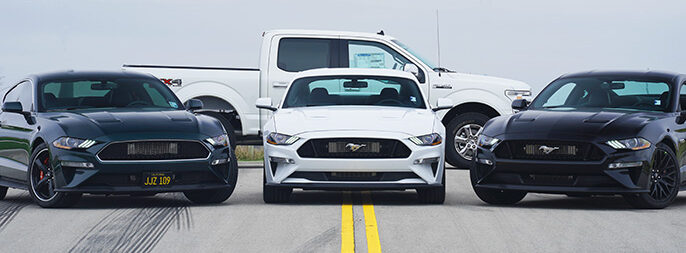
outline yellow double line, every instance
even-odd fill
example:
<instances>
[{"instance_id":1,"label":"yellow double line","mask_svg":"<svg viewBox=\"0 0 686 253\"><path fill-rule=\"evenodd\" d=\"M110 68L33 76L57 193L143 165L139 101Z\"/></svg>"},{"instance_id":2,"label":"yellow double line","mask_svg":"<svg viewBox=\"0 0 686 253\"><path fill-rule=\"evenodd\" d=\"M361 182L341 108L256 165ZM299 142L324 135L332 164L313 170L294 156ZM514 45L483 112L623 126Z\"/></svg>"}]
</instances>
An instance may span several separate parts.
<instances>
[{"instance_id":1,"label":"yellow double line","mask_svg":"<svg viewBox=\"0 0 686 253\"><path fill-rule=\"evenodd\" d=\"M344 192L343 198L342 211L341 236L341 253L355 253L354 219L353 214L353 206L351 194L350 192ZM380 242L375 214L370 192L367 191L362 193L363 197L363 209L368 252L372 253L381 252Z\"/></svg>"}]
</instances>

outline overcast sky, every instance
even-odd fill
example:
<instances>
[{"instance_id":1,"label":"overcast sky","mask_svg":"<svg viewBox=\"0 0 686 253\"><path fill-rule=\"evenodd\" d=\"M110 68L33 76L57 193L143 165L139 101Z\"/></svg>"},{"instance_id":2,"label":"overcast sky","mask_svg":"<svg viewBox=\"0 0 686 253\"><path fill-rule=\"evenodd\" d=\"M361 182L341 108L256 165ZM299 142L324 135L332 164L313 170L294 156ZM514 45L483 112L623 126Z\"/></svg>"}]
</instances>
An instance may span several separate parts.
<instances>
[{"instance_id":1,"label":"overcast sky","mask_svg":"<svg viewBox=\"0 0 686 253\"><path fill-rule=\"evenodd\" d=\"M359 0L337 1L278 1L274 0L250 1L152 1L134 0L104 1L100 0L36 1L2 0L0 4L0 76L8 76L0 81L8 82L28 74L67 69L99 69L118 70L123 63L248 67L257 67L261 35L264 30L286 28L338 30L376 32L381 29L437 62L435 11L439 9L441 56L441 66L460 72L475 73L517 79L528 83L537 91L557 76L569 72L594 69L654 69L686 72L686 1L577 0L573 1L528 0L410 1L401 0L389 1Z\"/></svg>"}]
</instances>

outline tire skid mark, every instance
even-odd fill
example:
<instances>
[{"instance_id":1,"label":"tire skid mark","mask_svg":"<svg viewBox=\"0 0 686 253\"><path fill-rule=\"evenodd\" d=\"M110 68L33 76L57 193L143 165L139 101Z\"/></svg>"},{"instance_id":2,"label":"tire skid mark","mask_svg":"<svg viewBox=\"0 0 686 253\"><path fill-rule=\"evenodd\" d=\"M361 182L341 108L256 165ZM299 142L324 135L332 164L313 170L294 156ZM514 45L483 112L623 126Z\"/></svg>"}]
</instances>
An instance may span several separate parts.
<instances>
[{"instance_id":1,"label":"tire skid mark","mask_svg":"<svg viewBox=\"0 0 686 253\"><path fill-rule=\"evenodd\" d=\"M21 209L22 209L30 203L30 201L12 200L4 200L0 202L0 231L4 229L4 227L8 224L14 219ZM27 194L22 194L21 197L27 197Z\"/></svg>"},{"instance_id":2,"label":"tire skid mark","mask_svg":"<svg viewBox=\"0 0 686 253\"><path fill-rule=\"evenodd\" d=\"M171 203L162 206L154 207L146 207L138 209L119 209L113 210L78 240L76 244L68 252L151 252L157 244L168 230L175 226L177 230L189 230L193 228L192 214L188 204Z\"/></svg>"}]
</instances>

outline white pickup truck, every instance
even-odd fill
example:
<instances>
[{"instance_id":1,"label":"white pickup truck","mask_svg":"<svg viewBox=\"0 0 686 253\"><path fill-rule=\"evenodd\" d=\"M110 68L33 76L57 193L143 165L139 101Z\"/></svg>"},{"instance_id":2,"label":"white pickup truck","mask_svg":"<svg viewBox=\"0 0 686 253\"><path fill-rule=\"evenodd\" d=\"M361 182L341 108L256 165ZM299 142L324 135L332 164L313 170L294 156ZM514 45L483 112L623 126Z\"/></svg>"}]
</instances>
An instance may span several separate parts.
<instances>
[{"instance_id":1,"label":"white pickup truck","mask_svg":"<svg viewBox=\"0 0 686 253\"><path fill-rule=\"evenodd\" d=\"M240 144L261 144L260 129L267 120L270 112L260 111L254 106L258 97L281 98L290 80L300 71L318 68L376 68L405 70L416 75L431 104L435 104L439 98L450 98L455 104L451 110L444 110L439 114L447 130L446 143L446 158L453 166L466 167L472 158L476 145L477 135L484 123L492 117L513 113L511 106L512 99L531 97L531 87L523 82L487 76L457 73L433 64L396 39L382 34L330 31L302 30L272 30L264 33L258 69L207 67L135 65L123 65L124 70L150 73L169 85L182 101L197 99L203 101L205 110L201 112L218 118L229 132L233 131L232 140Z\"/></svg>"}]
</instances>

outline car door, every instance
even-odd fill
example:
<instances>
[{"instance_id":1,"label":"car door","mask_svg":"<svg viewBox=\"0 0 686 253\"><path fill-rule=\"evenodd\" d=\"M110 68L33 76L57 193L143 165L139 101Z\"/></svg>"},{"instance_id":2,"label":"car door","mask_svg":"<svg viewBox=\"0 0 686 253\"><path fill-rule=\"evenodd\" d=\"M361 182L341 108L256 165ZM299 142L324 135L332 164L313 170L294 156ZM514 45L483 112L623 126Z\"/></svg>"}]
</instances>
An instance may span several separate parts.
<instances>
[{"instance_id":1,"label":"car door","mask_svg":"<svg viewBox=\"0 0 686 253\"><path fill-rule=\"evenodd\" d=\"M34 124L29 124L26 116L18 113L0 112L0 176L18 180L25 180L30 156L30 139L35 129ZM34 108L33 90L31 82L27 80L21 82L10 89L3 98L3 103L8 102L21 102L24 112L33 112Z\"/></svg>"},{"instance_id":2,"label":"car door","mask_svg":"<svg viewBox=\"0 0 686 253\"><path fill-rule=\"evenodd\" d=\"M339 66L339 57L338 44L339 40L335 38L310 38L279 36L273 38L272 48L271 52L274 52L269 59L276 59L276 63L269 64L268 87L268 92L267 96L272 98L276 105L280 102L289 83L298 72L318 68L334 68Z\"/></svg>"},{"instance_id":3,"label":"car door","mask_svg":"<svg viewBox=\"0 0 686 253\"><path fill-rule=\"evenodd\" d=\"M673 128L677 131L673 131L678 139L678 144L677 155L680 161L679 166L682 167L681 172L681 176L682 182L686 179L686 171L683 167L686 167L686 123L679 122L675 121L676 126ZM680 89L679 98L678 103L679 101L679 107L676 109L682 112L686 112L686 82L681 85Z\"/></svg>"}]
</instances>

